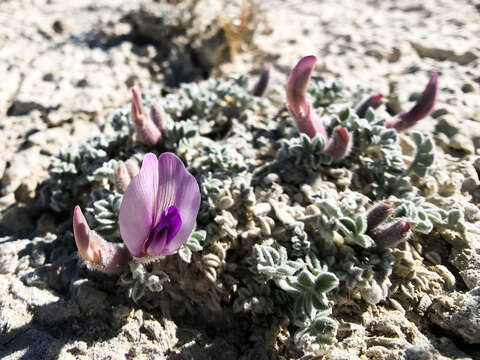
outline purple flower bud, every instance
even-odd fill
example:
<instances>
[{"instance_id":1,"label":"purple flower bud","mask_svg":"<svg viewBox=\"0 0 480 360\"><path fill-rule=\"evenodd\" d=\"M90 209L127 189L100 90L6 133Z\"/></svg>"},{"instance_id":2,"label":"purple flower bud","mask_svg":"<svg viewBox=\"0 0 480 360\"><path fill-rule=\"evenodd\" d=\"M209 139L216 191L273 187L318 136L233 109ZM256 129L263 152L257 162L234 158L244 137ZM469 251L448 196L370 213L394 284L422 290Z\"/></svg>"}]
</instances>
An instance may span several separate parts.
<instances>
[{"instance_id":1,"label":"purple flower bud","mask_svg":"<svg viewBox=\"0 0 480 360\"><path fill-rule=\"evenodd\" d=\"M388 201L384 201L380 203L371 208L367 215L367 233L373 231L376 227L382 223L389 217L393 210L392 202Z\"/></svg>"},{"instance_id":2,"label":"purple flower bud","mask_svg":"<svg viewBox=\"0 0 480 360\"><path fill-rule=\"evenodd\" d=\"M140 169L136 160L132 159L130 159L125 162L125 165L128 172L130 179L132 179L136 176L137 176L140 170Z\"/></svg>"},{"instance_id":3,"label":"purple flower bud","mask_svg":"<svg viewBox=\"0 0 480 360\"><path fill-rule=\"evenodd\" d=\"M263 68L260 74L260 77L253 89L253 95L259 97L263 96L266 91L268 87L270 76L271 63L270 62L266 62L263 64Z\"/></svg>"},{"instance_id":4,"label":"purple flower bud","mask_svg":"<svg viewBox=\"0 0 480 360\"><path fill-rule=\"evenodd\" d=\"M157 128L159 129L160 133L160 140L158 141L161 141L163 137L164 125L164 121L165 115L162 107L159 101L155 101L152 105L151 110L152 119Z\"/></svg>"},{"instance_id":5,"label":"purple flower bud","mask_svg":"<svg viewBox=\"0 0 480 360\"><path fill-rule=\"evenodd\" d=\"M433 73L430 77L428 84L414 106L408 112L400 114L394 119L386 123L386 127L395 129L396 131L401 132L415 125L420 120L428 116L433 111L436 101L438 93L438 73Z\"/></svg>"},{"instance_id":6,"label":"purple flower bud","mask_svg":"<svg viewBox=\"0 0 480 360\"><path fill-rule=\"evenodd\" d=\"M306 134L312 139L318 132L328 140L328 136L325 128L321 120L311 109L311 105L306 98L306 92L316 61L315 56L306 56L301 59L293 69L289 77L286 90L287 103L290 111L296 122L299 131Z\"/></svg>"},{"instance_id":7,"label":"purple flower bud","mask_svg":"<svg viewBox=\"0 0 480 360\"><path fill-rule=\"evenodd\" d=\"M73 222L74 238L80 255L87 264L90 267L108 274L113 274L121 272L127 268L130 257L128 250L122 245L117 244L106 241L90 229L86 220L79 206L76 206L74 210Z\"/></svg>"},{"instance_id":8,"label":"purple flower bud","mask_svg":"<svg viewBox=\"0 0 480 360\"><path fill-rule=\"evenodd\" d=\"M116 167L114 171L115 185L117 189L120 193L124 193L128 186L131 180L131 178L128 172L126 165L122 162L121 164Z\"/></svg>"},{"instance_id":9,"label":"purple flower bud","mask_svg":"<svg viewBox=\"0 0 480 360\"><path fill-rule=\"evenodd\" d=\"M122 238L126 246L132 255L137 258L150 258L174 253L186 242L194 227L200 204L201 197L198 184L195 178L191 175L177 156L171 153L162 153L158 159L154 154L150 153L145 155L139 174L131 181L124 194L119 213L119 225Z\"/></svg>"},{"instance_id":10,"label":"purple flower bud","mask_svg":"<svg viewBox=\"0 0 480 360\"><path fill-rule=\"evenodd\" d=\"M364 118L366 115L368 109L370 108L375 109L379 107L386 102L383 95L381 94L376 94L371 96L366 100L357 108L356 113L360 118Z\"/></svg>"},{"instance_id":11,"label":"purple flower bud","mask_svg":"<svg viewBox=\"0 0 480 360\"><path fill-rule=\"evenodd\" d=\"M382 229L374 230L368 234L373 238L379 248L394 248L403 241L407 239L410 234L410 223L405 221L400 220L393 223Z\"/></svg>"},{"instance_id":12,"label":"purple flower bud","mask_svg":"<svg viewBox=\"0 0 480 360\"><path fill-rule=\"evenodd\" d=\"M351 136L345 128L339 126L334 129L331 139L328 142L325 148L324 153L330 155L332 158L332 162L335 163L340 161L344 159L348 154L351 148Z\"/></svg>"},{"instance_id":13,"label":"purple flower bud","mask_svg":"<svg viewBox=\"0 0 480 360\"><path fill-rule=\"evenodd\" d=\"M140 88L134 86L131 91L132 91L131 116L134 123L137 134L142 142L150 146L154 146L160 143L162 139L162 134L160 130L151 119L142 104Z\"/></svg>"}]
</instances>

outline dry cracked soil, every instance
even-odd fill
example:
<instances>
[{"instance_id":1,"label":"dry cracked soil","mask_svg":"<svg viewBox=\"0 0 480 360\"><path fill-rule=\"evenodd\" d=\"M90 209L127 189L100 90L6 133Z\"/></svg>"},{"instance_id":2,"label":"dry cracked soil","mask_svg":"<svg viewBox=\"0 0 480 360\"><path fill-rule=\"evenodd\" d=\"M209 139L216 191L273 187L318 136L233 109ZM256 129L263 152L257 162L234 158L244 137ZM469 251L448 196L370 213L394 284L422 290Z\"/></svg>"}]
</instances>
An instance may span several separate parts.
<instances>
[{"instance_id":1,"label":"dry cracked soil","mask_svg":"<svg viewBox=\"0 0 480 360\"><path fill-rule=\"evenodd\" d=\"M440 73L440 91L437 106L431 117L419 124L418 130L433 135L439 150L454 162L468 161L476 167L469 199L476 207L480 202L478 175L480 166L480 2L472 0L381 1L371 0L285 0L248 1L252 12L244 30L230 35L225 29L225 18L240 29L242 1L197 0L195 10L186 1L56 0L1 0L0 6L0 167L0 359L236 359L242 356L229 339L209 336L208 331L199 334L188 328L178 328L168 317L158 321L144 309L116 304L102 291L79 281L71 287L73 295L68 297L53 284L29 277L28 270L43 263L55 250L55 233L65 231L71 223L58 224L53 214L37 212L35 205L38 185L47 178L50 158L74 142L82 141L96 134L114 109L129 103L129 87L136 83L149 88L154 82L173 89L180 83L236 73L257 74L263 60L272 62L272 81L279 86L285 83L289 70L304 55L314 54L319 59L315 74L340 81L348 86L364 85L387 95L392 113L409 108L433 71ZM434 355L414 349L402 357L406 359L480 359L479 341L473 345L439 332L431 343L441 350ZM382 352L368 351L374 344L359 344L361 359L380 359ZM343 352L329 354L331 359L356 359ZM76 257L65 262L73 271L79 271Z\"/></svg>"}]
</instances>

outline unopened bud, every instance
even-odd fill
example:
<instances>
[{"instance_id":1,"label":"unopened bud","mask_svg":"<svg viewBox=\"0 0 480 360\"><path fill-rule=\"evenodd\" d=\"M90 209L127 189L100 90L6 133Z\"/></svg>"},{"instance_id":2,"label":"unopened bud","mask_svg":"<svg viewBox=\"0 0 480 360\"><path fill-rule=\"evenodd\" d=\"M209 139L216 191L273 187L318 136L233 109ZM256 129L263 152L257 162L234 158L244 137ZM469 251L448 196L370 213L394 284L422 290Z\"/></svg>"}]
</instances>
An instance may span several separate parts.
<instances>
[{"instance_id":1,"label":"unopened bud","mask_svg":"<svg viewBox=\"0 0 480 360\"><path fill-rule=\"evenodd\" d=\"M368 108L376 109L385 103L384 96L381 94L376 94L371 96L366 100L357 108L356 113L360 118L364 118L366 116Z\"/></svg>"},{"instance_id":2,"label":"unopened bud","mask_svg":"<svg viewBox=\"0 0 480 360\"><path fill-rule=\"evenodd\" d=\"M91 230L79 206L76 206L74 210L73 222L74 238L80 255L87 264L90 267L108 274L112 274L121 272L127 268L130 257L128 250L122 245L117 244L106 241L97 234Z\"/></svg>"},{"instance_id":3,"label":"unopened bud","mask_svg":"<svg viewBox=\"0 0 480 360\"><path fill-rule=\"evenodd\" d=\"M334 129L334 130L331 138L327 144L325 148L324 153L332 157L332 162L335 163L340 161L344 159L348 154L351 148L351 143L352 143L350 135L346 129L342 127L338 127Z\"/></svg>"},{"instance_id":4,"label":"unopened bud","mask_svg":"<svg viewBox=\"0 0 480 360\"><path fill-rule=\"evenodd\" d=\"M139 87L133 87L132 90L131 116L134 123L137 134L142 142L144 142L146 145L153 146L157 145L162 139L162 134L159 128L155 124L150 117L144 108L142 104L141 93Z\"/></svg>"},{"instance_id":5,"label":"unopened bud","mask_svg":"<svg viewBox=\"0 0 480 360\"><path fill-rule=\"evenodd\" d=\"M114 171L115 179L115 185L117 189L120 193L124 193L128 186L131 180L131 178L128 172L126 165L122 162L121 164L116 167Z\"/></svg>"},{"instance_id":6,"label":"unopened bud","mask_svg":"<svg viewBox=\"0 0 480 360\"><path fill-rule=\"evenodd\" d=\"M367 233L372 231L389 217L393 210L393 207L391 201L384 201L380 203L371 208L367 215Z\"/></svg>"},{"instance_id":7,"label":"unopened bud","mask_svg":"<svg viewBox=\"0 0 480 360\"><path fill-rule=\"evenodd\" d=\"M267 62L263 63L263 68L260 74L259 80L256 84L253 89L253 95L259 97L263 96L266 91L268 87L270 76L271 63Z\"/></svg>"},{"instance_id":8,"label":"unopened bud","mask_svg":"<svg viewBox=\"0 0 480 360\"><path fill-rule=\"evenodd\" d=\"M152 105L151 109L151 113L153 122L159 130L160 132L160 141L161 141L164 129L164 120L165 116L164 111L159 101L155 101Z\"/></svg>"},{"instance_id":9,"label":"unopened bud","mask_svg":"<svg viewBox=\"0 0 480 360\"><path fill-rule=\"evenodd\" d=\"M130 159L125 162L125 164L126 168L130 177L130 179L133 179L139 173L140 169L137 161L133 159Z\"/></svg>"},{"instance_id":10,"label":"unopened bud","mask_svg":"<svg viewBox=\"0 0 480 360\"><path fill-rule=\"evenodd\" d=\"M433 111L436 101L438 93L438 73L433 73L430 77L428 84L414 106L408 112L400 114L394 119L385 125L389 128L394 128L396 131L401 132L415 125L420 120L428 116Z\"/></svg>"},{"instance_id":11,"label":"unopened bud","mask_svg":"<svg viewBox=\"0 0 480 360\"><path fill-rule=\"evenodd\" d=\"M374 230L368 234L373 238L378 248L394 248L402 242L407 239L410 234L410 223L405 221L400 220L393 223L382 229Z\"/></svg>"},{"instance_id":12,"label":"unopened bud","mask_svg":"<svg viewBox=\"0 0 480 360\"><path fill-rule=\"evenodd\" d=\"M315 56L306 56L301 59L293 69L289 77L286 90L287 103L290 111L296 122L298 130L312 138L317 134L320 134L328 140L328 136L325 128L321 120L311 109L311 105L306 98L306 92L316 61Z\"/></svg>"}]
</instances>

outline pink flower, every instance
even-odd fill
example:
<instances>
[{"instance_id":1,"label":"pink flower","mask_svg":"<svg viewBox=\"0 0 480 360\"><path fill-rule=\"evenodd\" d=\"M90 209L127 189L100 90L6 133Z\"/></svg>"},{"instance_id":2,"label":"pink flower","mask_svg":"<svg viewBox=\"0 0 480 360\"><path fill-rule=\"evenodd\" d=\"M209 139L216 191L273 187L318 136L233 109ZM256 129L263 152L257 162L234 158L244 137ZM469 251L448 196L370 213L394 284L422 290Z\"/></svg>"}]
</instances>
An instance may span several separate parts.
<instances>
[{"instance_id":1,"label":"pink flower","mask_svg":"<svg viewBox=\"0 0 480 360\"><path fill-rule=\"evenodd\" d=\"M400 132L404 131L413 126L420 120L428 116L433 111L436 101L438 93L438 73L433 73L430 77L428 84L414 106L407 112L399 115L394 119L386 123L386 127L393 128L397 131Z\"/></svg>"},{"instance_id":2,"label":"pink flower","mask_svg":"<svg viewBox=\"0 0 480 360\"><path fill-rule=\"evenodd\" d=\"M320 134L327 139L328 137L326 130L321 120L312 110L311 105L306 98L306 92L316 61L315 56L306 56L301 59L293 69L289 77L286 90L287 103L290 111L296 122L299 131L306 134L312 139L316 134Z\"/></svg>"},{"instance_id":3,"label":"pink flower","mask_svg":"<svg viewBox=\"0 0 480 360\"><path fill-rule=\"evenodd\" d=\"M145 155L139 174L131 181L125 192L119 213L119 223L121 236L130 253L137 258L158 256L171 254L177 251L183 243L187 241L194 227L200 204L201 197L197 181L186 169L180 159L172 153L162 153L158 159L154 154L150 153Z\"/></svg>"}]
</instances>

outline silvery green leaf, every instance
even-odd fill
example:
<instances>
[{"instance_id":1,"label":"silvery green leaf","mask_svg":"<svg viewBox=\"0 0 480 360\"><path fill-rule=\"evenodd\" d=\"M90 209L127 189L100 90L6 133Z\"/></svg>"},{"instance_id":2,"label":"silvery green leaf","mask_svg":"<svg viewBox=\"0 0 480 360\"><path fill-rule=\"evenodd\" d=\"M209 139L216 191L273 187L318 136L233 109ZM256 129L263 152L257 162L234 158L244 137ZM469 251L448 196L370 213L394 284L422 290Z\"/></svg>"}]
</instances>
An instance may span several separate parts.
<instances>
[{"instance_id":1,"label":"silvery green leaf","mask_svg":"<svg viewBox=\"0 0 480 360\"><path fill-rule=\"evenodd\" d=\"M434 161L434 144L431 138L422 134L422 133L414 131L412 134L417 147L416 155L412 163L407 171L407 173L411 171L415 172L418 176L422 177L426 175L429 168L433 165Z\"/></svg>"},{"instance_id":2,"label":"silvery green leaf","mask_svg":"<svg viewBox=\"0 0 480 360\"><path fill-rule=\"evenodd\" d=\"M315 274L311 273L308 269L302 269L298 274L288 277L281 282L277 282L278 286L295 297L295 316L301 318L304 316L311 317L317 310L324 310L328 308L328 300L325 294L338 286L339 282L337 277L332 273L326 271Z\"/></svg>"},{"instance_id":3,"label":"silvery green leaf","mask_svg":"<svg viewBox=\"0 0 480 360\"><path fill-rule=\"evenodd\" d=\"M142 282L134 282L133 286L131 290L131 294L132 300L136 303L144 296L145 292L145 288Z\"/></svg>"},{"instance_id":4,"label":"silvery green leaf","mask_svg":"<svg viewBox=\"0 0 480 360\"><path fill-rule=\"evenodd\" d=\"M356 232L356 234L362 234L366 231L367 225L367 224L366 220L364 216L358 215L355 220Z\"/></svg>"},{"instance_id":5,"label":"silvery green leaf","mask_svg":"<svg viewBox=\"0 0 480 360\"><path fill-rule=\"evenodd\" d=\"M145 285L150 291L154 292L158 292L163 290L163 283L170 281L170 280L168 276L165 272L161 271L156 271L154 272L149 274L146 279L145 284Z\"/></svg>"},{"instance_id":6,"label":"silvery green leaf","mask_svg":"<svg viewBox=\"0 0 480 360\"><path fill-rule=\"evenodd\" d=\"M343 217L339 219L340 222L345 228L348 231L354 234L358 231L356 231L356 226L355 222L351 219L349 218Z\"/></svg>"},{"instance_id":7,"label":"silvery green leaf","mask_svg":"<svg viewBox=\"0 0 480 360\"><path fill-rule=\"evenodd\" d=\"M202 250L206 239L207 234L205 230L197 230L192 233L189 238L182 246L179 250L178 253L181 259L187 263L191 263L191 257L193 252L197 252Z\"/></svg>"},{"instance_id":8,"label":"silvery green leaf","mask_svg":"<svg viewBox=\"0 0 480 360\"><path fill-rule=\"evenodd\" d=\"M375 246L375 242L370 236L363 234L357 234L359 235L355 235L352 239L353 243L354 243L364 248L367 248Z\"/></svg>"},{"instance_id":9,"label":"silvery green leaf","mask_svg":"<svg viewBox=\"0 0 480 360\"><path fill-rule=\"evenodd\" d=\"M178 254L183 261L190 264L192 255L192 250L185 246L183 246L178 250Z\"/></svg>"},{"instance_id":10,"label":"silvery green leaf","mask_svg":"<svg viewBox=\"0 0 480 360\"><path fill-rule=\"evenodd\" d=\"M302 346L314 343L322 345L331 345L335 339L336 334L338 329L338 323L334 320L329 317L330 313L329 311L325 311L317 314L314 319L310 322L304 327L299 329L294 336L294 343L298 346Z\"/></svg>"},{"instance_id":11,"label":"silvery green leaf","mask_svg":"<svg viewBox=\"0 0 480 360\"><path fill-rule=\"evenodd\" d=\"M320 292L324 293L329 292L338 286L339 282L338 278L332 273L328 272L325 272L320 274L316 277L315 284L315 291L316 293Z\"/></svg>"},{"instance_id":12,"label":"silvery green leaf","mask_svg":"<svg viewBox=\"0 0 480 360\"><path fill-rule=\"evenodd\" d=\"M266 278L267 280L272 279L277 281L293 274L302 266L302 264L294 261L288 260L287 252L285 248L281 246L277 249L267 245L255 245L254 249L254 253L256 260L254 271Z\"/></svg>"}]
</instances>

